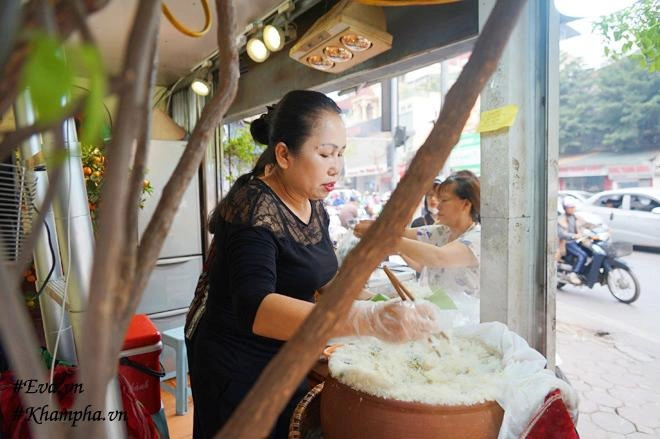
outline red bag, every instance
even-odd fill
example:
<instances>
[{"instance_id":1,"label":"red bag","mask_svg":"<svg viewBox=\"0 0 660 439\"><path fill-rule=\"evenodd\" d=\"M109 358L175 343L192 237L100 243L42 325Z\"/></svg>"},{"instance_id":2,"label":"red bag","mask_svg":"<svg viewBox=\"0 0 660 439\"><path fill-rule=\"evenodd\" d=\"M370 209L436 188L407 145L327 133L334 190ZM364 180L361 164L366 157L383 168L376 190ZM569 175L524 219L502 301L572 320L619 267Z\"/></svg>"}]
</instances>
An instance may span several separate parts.
<instances>
[{"instance_id":1,"label":"red bag","mask_svg":"<svg viewBox=\"0 0 660 439\"><path fill-rule=\"evenodd\" d=\"M528 425L521 435L520 439L580 439L576 430L572 419L562 399L560 391L557 389L547 395L544 403L533 417Z\"/></svg>"}]
</instances>

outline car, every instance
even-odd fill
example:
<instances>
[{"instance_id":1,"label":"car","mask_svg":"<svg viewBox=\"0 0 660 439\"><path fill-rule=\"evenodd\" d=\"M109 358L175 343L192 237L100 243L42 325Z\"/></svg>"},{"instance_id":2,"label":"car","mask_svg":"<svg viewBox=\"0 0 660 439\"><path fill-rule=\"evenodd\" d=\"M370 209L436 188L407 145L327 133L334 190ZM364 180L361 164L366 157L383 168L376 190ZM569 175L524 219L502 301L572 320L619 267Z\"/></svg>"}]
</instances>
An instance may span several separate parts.
<instances>
[{"instance_id":1,"label":"car","mask_svg":"<svg viewBox=\"0 0 660 439\"><path fill-rule=\"evenodd\" d=\"M614 241L626 241L636 246L655 247L660 248L660 189L654 188L627 188L599 192L581 204L579 210L596 214L603 218L612 231Z\"/></svg>"}]
</instances>

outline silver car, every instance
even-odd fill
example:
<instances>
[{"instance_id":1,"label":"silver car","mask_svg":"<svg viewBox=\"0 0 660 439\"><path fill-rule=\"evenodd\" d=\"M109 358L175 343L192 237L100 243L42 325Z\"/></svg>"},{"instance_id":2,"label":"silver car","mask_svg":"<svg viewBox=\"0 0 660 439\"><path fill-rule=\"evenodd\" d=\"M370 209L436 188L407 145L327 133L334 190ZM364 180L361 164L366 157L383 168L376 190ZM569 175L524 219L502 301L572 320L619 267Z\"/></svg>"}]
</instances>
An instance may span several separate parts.
<instances>
[{"instance_id":1,"label":"silver car","mask_svg":"<svg viewBox=\"0 0 660 439\"><path fill-rule=\"evenodd\" d=\"M580 210L598 214L608 225L612 231L614 240L628 242L638 246L660 247L660 190L655 188L626 188L597 193L587 200L580 206Z\"/></svg>"}]
</instances>

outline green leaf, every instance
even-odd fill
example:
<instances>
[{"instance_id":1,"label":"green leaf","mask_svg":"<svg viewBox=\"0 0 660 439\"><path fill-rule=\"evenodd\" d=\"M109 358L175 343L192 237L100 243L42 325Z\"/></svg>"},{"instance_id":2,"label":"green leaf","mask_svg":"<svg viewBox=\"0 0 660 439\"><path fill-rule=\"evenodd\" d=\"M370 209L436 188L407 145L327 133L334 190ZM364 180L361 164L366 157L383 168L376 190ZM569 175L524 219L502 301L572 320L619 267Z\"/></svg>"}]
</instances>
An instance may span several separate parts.
<instances>
[{"instance_id":1,"label":"green leaf","mask_svg":"<svg viewBox=\"0 0 660 439\"><path fill-rule=\"evenodd\" d=\"M107 85L106 78L100 53L96 47L88 44L83 44L79 46L73 46L66 49L74 69L81 72L89 79L89 92L85 99L85 103L82 123L80 137L81 142L91 144L98 144L102 139L102 134L105 110L103 100L106 94Z\"/></svg>"},{"instance_id":2,"label":"green leaf","mask_svg":"<svg viewBox=\"0 0 660 439\"><path fill-rule=\"evenodd\" d=\"M28 88L40 121L47 122L56 120L63 116L63 105L70 93L73 85L73 74L66 62L60 41L54 38L41 33L34 33L29 44L30 48L20 79L20 86L21 90Z\"/></svg>"},{"instance_id":3,"label":"green leaf","mask_svg":"<svg viewBox=\"0 0 660 439\"><path fill-rule=\"evenodd\" d=\"M433 289L433 294L426 299L441 309L457 309L457 308L453 300L447 295L442 288L437 287Z\"/></svg>"},{"instance_id":4,"label":"green leaf","mask_svg":"<svg viewBox=\"0 0 660 439\"><path fill-rule=\"evenodd\" d=\"M375 302L387 301L391 299L387 296L380 293L378 293L369 299L370 301Z\"/></svg>"}]
</instances>

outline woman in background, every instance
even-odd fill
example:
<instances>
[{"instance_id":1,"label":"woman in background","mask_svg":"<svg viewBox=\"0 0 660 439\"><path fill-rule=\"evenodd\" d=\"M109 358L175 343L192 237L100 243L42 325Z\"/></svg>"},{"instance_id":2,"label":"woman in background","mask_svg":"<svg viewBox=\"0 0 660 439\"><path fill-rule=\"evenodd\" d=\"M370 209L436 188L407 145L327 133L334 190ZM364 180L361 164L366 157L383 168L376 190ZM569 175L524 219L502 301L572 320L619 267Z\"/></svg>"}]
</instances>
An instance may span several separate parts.
<instances>
[{"instance_id":1,"label":"woman in background","mask_svg":"<svg viewBox=\"0 0 660 439\"><path fill-rule=\"evenodd\" d=\"M436 224L406 229L394 248L392 253L399 253L411 267L419 272L426 268L428 284L433 286L437 285L447 292L464 292L475 297L479 297L479 274L481 229L480 220L480 184L478 178L471 171L459 171L452 174L437 187L438 209ZM373 221L364 221L356 225L354 233L361 237Z\"/></svg>"}]
</instances>

